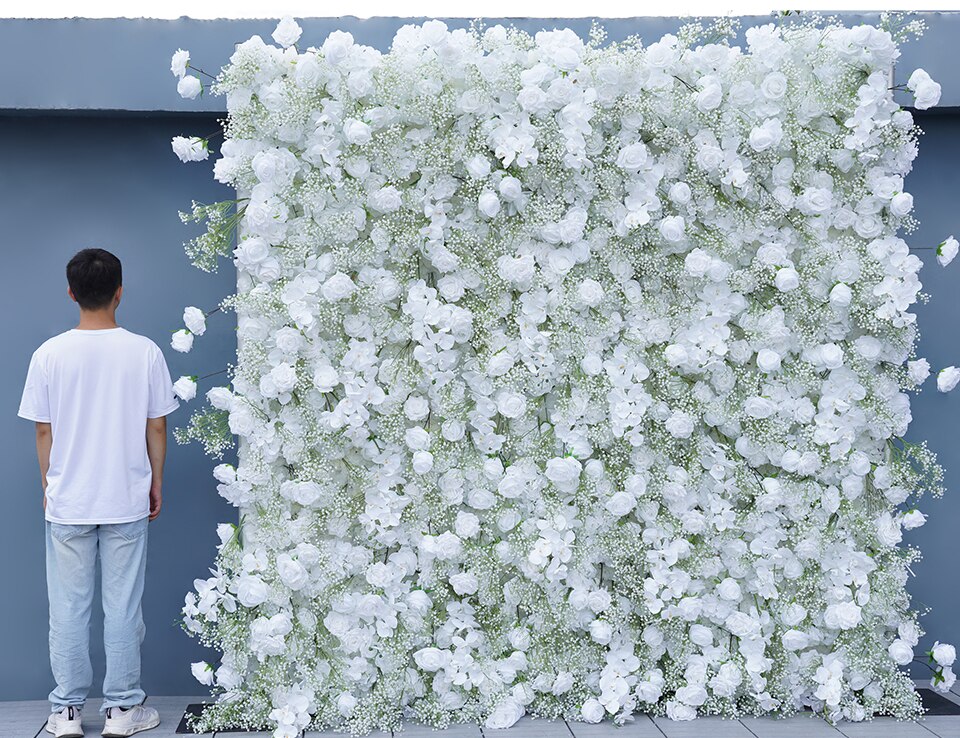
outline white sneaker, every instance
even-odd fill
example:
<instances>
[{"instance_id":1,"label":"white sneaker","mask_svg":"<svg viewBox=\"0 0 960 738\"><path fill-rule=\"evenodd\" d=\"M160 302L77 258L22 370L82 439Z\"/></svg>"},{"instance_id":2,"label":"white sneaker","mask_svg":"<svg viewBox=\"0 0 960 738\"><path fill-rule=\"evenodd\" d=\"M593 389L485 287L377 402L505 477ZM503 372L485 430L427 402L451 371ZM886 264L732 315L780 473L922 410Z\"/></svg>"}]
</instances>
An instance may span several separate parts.
<instances>
[{"instance_id":1,"label":"white sneaker","mask_svg":"<svg viewBox=\"0 0 960 738\"><path fill-rule=\"evenodd\" d=\"M140 705L136 705L126 709L111 707L106 710L105 723L101 735L108 738L125 738L139 732L157 727L160 722L159 714L155 708Z\"/></svg>"},{"instance_id":2,"label":"white sneaker","mask_svg":"<svg viewBox=\"0 0 960 738\"><path fill-rule=\"evenodd\" d=\"M45 727L46 731L53 734L57 738L83 738L84 734L81 724L82 716L81 717L82 707L72 705L63 707L58 711L52 712L49 716Z\"/></svg>"}]
</instances>

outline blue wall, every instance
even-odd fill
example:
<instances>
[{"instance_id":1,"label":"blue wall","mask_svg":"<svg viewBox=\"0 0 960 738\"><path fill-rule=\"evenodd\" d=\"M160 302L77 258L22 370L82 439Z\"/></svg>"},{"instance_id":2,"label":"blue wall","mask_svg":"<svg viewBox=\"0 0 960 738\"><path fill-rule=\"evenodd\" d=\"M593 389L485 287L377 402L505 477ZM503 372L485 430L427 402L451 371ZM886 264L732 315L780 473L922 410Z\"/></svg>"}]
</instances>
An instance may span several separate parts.
<instances>
[{"instance_id":1,"label":"blue wall","mask_svg":"<svg viewBox=\"0 0 960 738\"><path fill-rule=\"evenodd\" d=\"M0 611L0 700L43 699L53 686L47 659L47 607L43 551L43 518L32 423L15 416L30 353L44 339L76 324L76 307L66 295L65 263L76 250L89 246L107 247L123 260L125 288L117 322L152 338L164 349L173 377L217 371L235 359L235 315L216 313L191 353L183 355L169 349L169 333L180 326L182 308L190 303L209 310L234 289L235 273L227 260L215 275L191 267L181 244L201 227L181 224L177 211L189 209L192 198L207 203L233 195L212 179L211 162L180 164L169 147L172 135L213 133L223 98L180 101L169 69L169 54L179 46L190 50L196 64L212 71L229 56L234 44L257 32L268 39L274 21L176 20L0 20L0 68L22 71L0 82L0 214L4 262L3 305L10 335L7 357L0 367L0 442L4 449L6 488L0 496L0 558L5 570ZM147 634L143 649L143 685L148 694L196 694L204 691L190 675L189 662L213 656L175 625L184 596L213 561L216 523L235 519L235 511L217 496L211 470L215 463L198 445L178 446L170 436L164 480L164 511L152 525L144 606ZM951 233L960 236L956 205L960 196L960 75L955 74L951 51L960 35L960 14L927 13L930 28L923 40L905 45L896 81L921 65L944 86L943 108L916 115L925 133L907 188L914 195L921 228L905 237L915 247L932 246ZM960 431L959 395L940 395L932 379L914 400L909 440L927 440L946 468L947 497L923 505L931 520L907 539L925 552L910 586L917 606L933 608L923 622L932 637L960 644L960 596L954 559L955 522L960 514L960 468L953 450ZM960 362L956 315L960 314L960 261L943 270L930 250L916 250L927 264L920 274L930 303L916 306L921 333L920 353L936 368ZM394 30L411 19L392 18L303 20L305 45L317 44L335 27L352 31L358 40L385 50ZM637 32L650 40L677 28L677 19L605 20L612 40ZM528 30L568 25L585 35L590 20L514 20ZM94 694L103 675L99 613L93 625ZM169 428L184 425L200 397L169 416ZM876 21L876 14L846 14L848 24ZM200 392L225 380L222 375L201 383ZM744 18L744 26L768 21L767 17Z\"/></svg>"},{"instance_id":2,"label":"blue wall","mask_svg":"<svg viewBox=\"0 0 960 738\"><path fill-rule=\"evenodd\" d=\"M231 196L232 191L214 181L206 164L181 165L170 149L170 137L183 132L209 132L217 129L215 118L151 117L44 116L40 117L0 117L0 198L3 228L3 302L9 341L1 367L0 440L4 448L4 482L0 502L0 554L4 575L0 614L0 699L43 699L53 686L47 659L47 603L44 564L44 520L33 424L15 415L31 352L46 338L76 325L79 310L66 294L65 264L78 249L97 245L115 253L124 265L124 294L116 316L120 326L153 338L164 351L172 376L213 373L235 358L236 315L216 312L190 354L180 354L169 347L170 331L180 327L183 307L191 303L208 311L235 288L235 269L225 260L217 274L206 274L192 267L183 251L182 240L201 230L197 224L182 225L177 211L190 209L191 198L208 203ZM148 694L198 694L203 690L190 675L189 665L205 651L174 624L194 577L205 577L215 551L217 522L235 520L235 510L218 496L211 470L214 464L198 444L177 445L171 429L185 424L199 397L168 416L168 442L162 513L150 526L144 608L147 632L143 648L143 685ZM96 681L103 680L101 605L96 604L91 645ZM224 382L225 374L201 381L200 391Z\"/></svg>"}]
</instances>

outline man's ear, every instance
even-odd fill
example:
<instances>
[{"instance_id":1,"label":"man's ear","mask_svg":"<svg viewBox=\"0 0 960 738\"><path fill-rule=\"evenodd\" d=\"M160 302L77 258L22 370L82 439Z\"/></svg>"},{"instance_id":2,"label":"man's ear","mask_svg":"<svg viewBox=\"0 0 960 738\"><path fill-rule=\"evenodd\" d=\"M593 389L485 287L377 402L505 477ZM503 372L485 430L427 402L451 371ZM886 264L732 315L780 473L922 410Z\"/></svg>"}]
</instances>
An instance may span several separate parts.
<instances>
[{"instance_id":1,"label":"man's ear","mask_svg":"<svg viewBox=\"0 0 960 738\"><path fill-rule=\"evenodd\" d=\"M68 285L67 293L69 297L70 297L72 301L76 302L76 299L72 292L71 288Z\"/></svg>"},{"instance_id":2,"label":"man's ear","mask_svg":"<svg viewBox=\"0 0 960 738\"><path fill-rule=\"evenodd\" d=\"M123 287L122 284L118 287L115 297L115 298L118 305L120 301L121 300Z\"/></svg>"}]
</instances>

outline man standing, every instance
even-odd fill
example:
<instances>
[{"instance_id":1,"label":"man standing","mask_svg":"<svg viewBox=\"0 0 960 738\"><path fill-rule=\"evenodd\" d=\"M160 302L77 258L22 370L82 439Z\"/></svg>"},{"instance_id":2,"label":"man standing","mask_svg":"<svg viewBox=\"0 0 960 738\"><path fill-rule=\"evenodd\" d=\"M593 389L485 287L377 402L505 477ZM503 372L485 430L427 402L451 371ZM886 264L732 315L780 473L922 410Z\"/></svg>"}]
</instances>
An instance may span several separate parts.
<instances>
[{"instance_id":1,"label":"man standing","mask_svg":"<svg viewBox=\"0 0 960 738\"><path fill-rule=\"evenodd\" d=\"M88 637L97 562L100 558L106 668L100 712L106 717L102 736L129 736L160 724L156 709L142 705L146 696L140 685L140 648L145 632L141 607L146 561L147 527L160 513L162 475L166 446L166 415L179 406L163 354L154 341L117 325L115 313L123 291L120 259L104 249L92 248L79 251L67 264L68 295L79 305L79 325L45 340L31 357L18 415L34 421L45 513L50 659L56 686L48 697L53 709L45 729L58 738L82 737L81 713L93 680Z\"/></svg>"}]
</instances>

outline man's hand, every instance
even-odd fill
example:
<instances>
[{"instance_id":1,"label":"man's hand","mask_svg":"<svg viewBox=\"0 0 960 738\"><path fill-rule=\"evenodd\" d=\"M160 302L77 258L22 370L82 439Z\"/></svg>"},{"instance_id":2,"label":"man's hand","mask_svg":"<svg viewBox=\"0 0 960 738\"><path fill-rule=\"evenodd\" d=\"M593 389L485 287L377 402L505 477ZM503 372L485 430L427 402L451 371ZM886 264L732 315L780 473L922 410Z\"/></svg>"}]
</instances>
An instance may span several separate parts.
<instances>
[{"instance_id":1,"label":"man's hand","mask_svg":"<svg viewBox=\"0 0 960 738\"><path fill-rule=\"evenodd\" d=\"M149 494L150 504L149 520L153 521L160 513L162 502L162 493L160 484L153 485L152 483Z\"/></svg>"},{"instance_id":2,"label":"man's hand","mask_svg":"<svg viewBox=\"0 0 960 738\"><path fill-rule=\"evenodd\" d=\"M43 492L43 509L46 510L46 493L47 483L46 476L49 466L49 460L52 443L52 426L50 422L35 422L36 436L36 445L41 477L41 485Z\"/></svg>"},{"instance_id":3,"label":"man's hand","mask_svg":"<svg viewBox=\"0 0 960 738\"><path fill-rule=\"evenodd\" d=\"M162 476L166 445L166 418L162 416L155 418L148 418L146 424L146 437L147 449L152 471L152 479L149 496L150 502L149 520L153 521L160 513L162 502Z\"/></svg>"}]
</instances>

